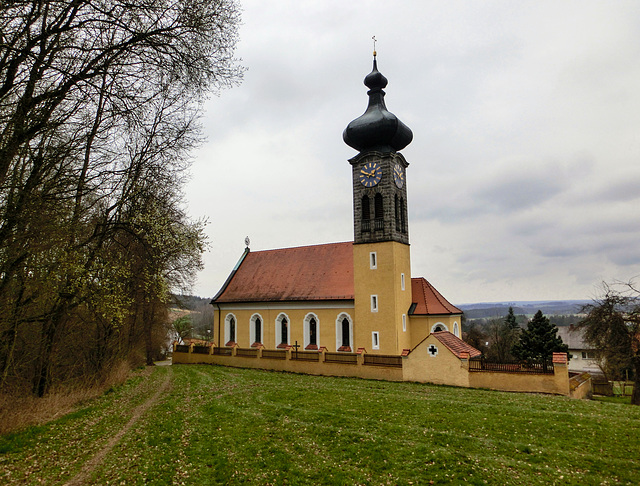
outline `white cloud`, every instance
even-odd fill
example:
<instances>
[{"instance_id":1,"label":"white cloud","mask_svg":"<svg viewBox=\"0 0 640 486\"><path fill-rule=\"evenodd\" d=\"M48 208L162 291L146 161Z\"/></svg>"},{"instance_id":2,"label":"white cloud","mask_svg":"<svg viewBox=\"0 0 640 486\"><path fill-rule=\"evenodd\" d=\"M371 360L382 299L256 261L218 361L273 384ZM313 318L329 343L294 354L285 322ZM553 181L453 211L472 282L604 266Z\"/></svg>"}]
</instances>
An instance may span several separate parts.
<instances>
[{"instance_id":1,"label":"white cloud","mask_svg":"<svg viewBox=\"0 0 640 486\"><path fill-rule=\"evenodd\" d=\"M341 141L342 129L367 108L366 88L361 82L371 68L372 35L377 35L379 68L388 79L386 106L414 131L414 141L402 152L410 163L408 182L413 274L425 276L453 302L566 298L590 298L600 280L627 279L640 273L640 219L637 213L640 184L640 63L640 4L636 2L567 1L563 2L460 1L340 2L246 1L238 54L249 69L242 85L208 101L204 124L208 142L197 152L187 193L191 215L209 217L212 246L195 292L209 297L217 291L242 252L247 233L255 249L352 240L351 172L347 159L356 154Z\"/></svg>"}]
</instances>

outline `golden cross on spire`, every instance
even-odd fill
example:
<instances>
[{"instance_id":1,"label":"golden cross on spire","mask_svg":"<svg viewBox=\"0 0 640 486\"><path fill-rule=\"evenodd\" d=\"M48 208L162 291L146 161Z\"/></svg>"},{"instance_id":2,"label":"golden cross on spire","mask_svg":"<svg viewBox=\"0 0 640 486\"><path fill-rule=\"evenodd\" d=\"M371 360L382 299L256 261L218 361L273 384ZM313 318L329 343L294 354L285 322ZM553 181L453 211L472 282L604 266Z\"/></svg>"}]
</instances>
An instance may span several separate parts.
<instances>
[{"instance_id":1,"label":"golden cross on spire","mask_svg":"<svg viewBox=\"0 0 640 486\"><path fill-rule=\"evenodd\" d=\"M376 43L377 41L375 35L373 36L372 37L374 47L373 52L373 56L376 57Z\"/></svg>"}]
</instances>

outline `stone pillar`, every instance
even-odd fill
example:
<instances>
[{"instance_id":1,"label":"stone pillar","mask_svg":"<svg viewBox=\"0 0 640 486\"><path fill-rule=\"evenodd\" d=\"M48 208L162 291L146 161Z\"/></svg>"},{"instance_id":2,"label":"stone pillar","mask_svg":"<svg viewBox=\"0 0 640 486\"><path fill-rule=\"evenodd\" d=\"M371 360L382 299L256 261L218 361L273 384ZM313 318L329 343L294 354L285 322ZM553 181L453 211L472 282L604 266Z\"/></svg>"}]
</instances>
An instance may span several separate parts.
<instances>
[{"instance_id":1,"label":"stone pillar","mask_svg":"<svg viewBox=\"0 0 640 486\"><path fill-rule=\"evenodd\" d=\"M469 352L464 352L463 350L460 354L461 367L467 370L468 372L469 368L469 364L470 356Z\"/></svg>"}]
</instances>

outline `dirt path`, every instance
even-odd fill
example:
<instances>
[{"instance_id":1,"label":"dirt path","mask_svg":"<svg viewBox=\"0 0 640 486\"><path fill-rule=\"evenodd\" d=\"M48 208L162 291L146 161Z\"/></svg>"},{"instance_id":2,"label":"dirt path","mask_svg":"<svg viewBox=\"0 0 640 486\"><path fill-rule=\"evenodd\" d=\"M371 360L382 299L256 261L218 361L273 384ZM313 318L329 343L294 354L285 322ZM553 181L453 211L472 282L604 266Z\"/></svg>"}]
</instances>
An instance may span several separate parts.
<instances>
[{"instance_id":1,"label":"dirt path","mask_svg":"<svg viewBox=\"0 0 640 486\"><path fill-rule=\"evenodd\" d=\"M134 409L132 416L126 425L106 443L102 449L100 450L89 460L85 464L78 474L65 484L65 486L80 486L85 484L91 474L102 462L105 457L140 418L144 413L158 401L161 396L169 387L171 380L172 372L171 367L164 381L155 394L143 403Z\"/></svg>"}]
</instances>

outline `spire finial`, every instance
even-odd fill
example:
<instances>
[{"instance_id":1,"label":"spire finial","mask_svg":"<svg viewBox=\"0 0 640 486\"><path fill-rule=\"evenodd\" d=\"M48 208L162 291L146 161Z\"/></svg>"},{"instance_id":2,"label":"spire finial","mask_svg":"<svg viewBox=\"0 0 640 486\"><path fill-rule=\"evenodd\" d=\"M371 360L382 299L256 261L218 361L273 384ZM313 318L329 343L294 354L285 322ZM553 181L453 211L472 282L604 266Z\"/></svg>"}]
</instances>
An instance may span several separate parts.
<instances>
[{"instance_id":1,"label":"spire finial","mask_svg":"<svg viewBox=\"0 0 640 486\"><path fill-rule=\"evenodd\" d=\"M375 58L377 54L376 51L376 44L377 40L375 35L373 36L372 37L374 49L373 47L373 54L374 58Z\"/></svg>"}]
</instances>

